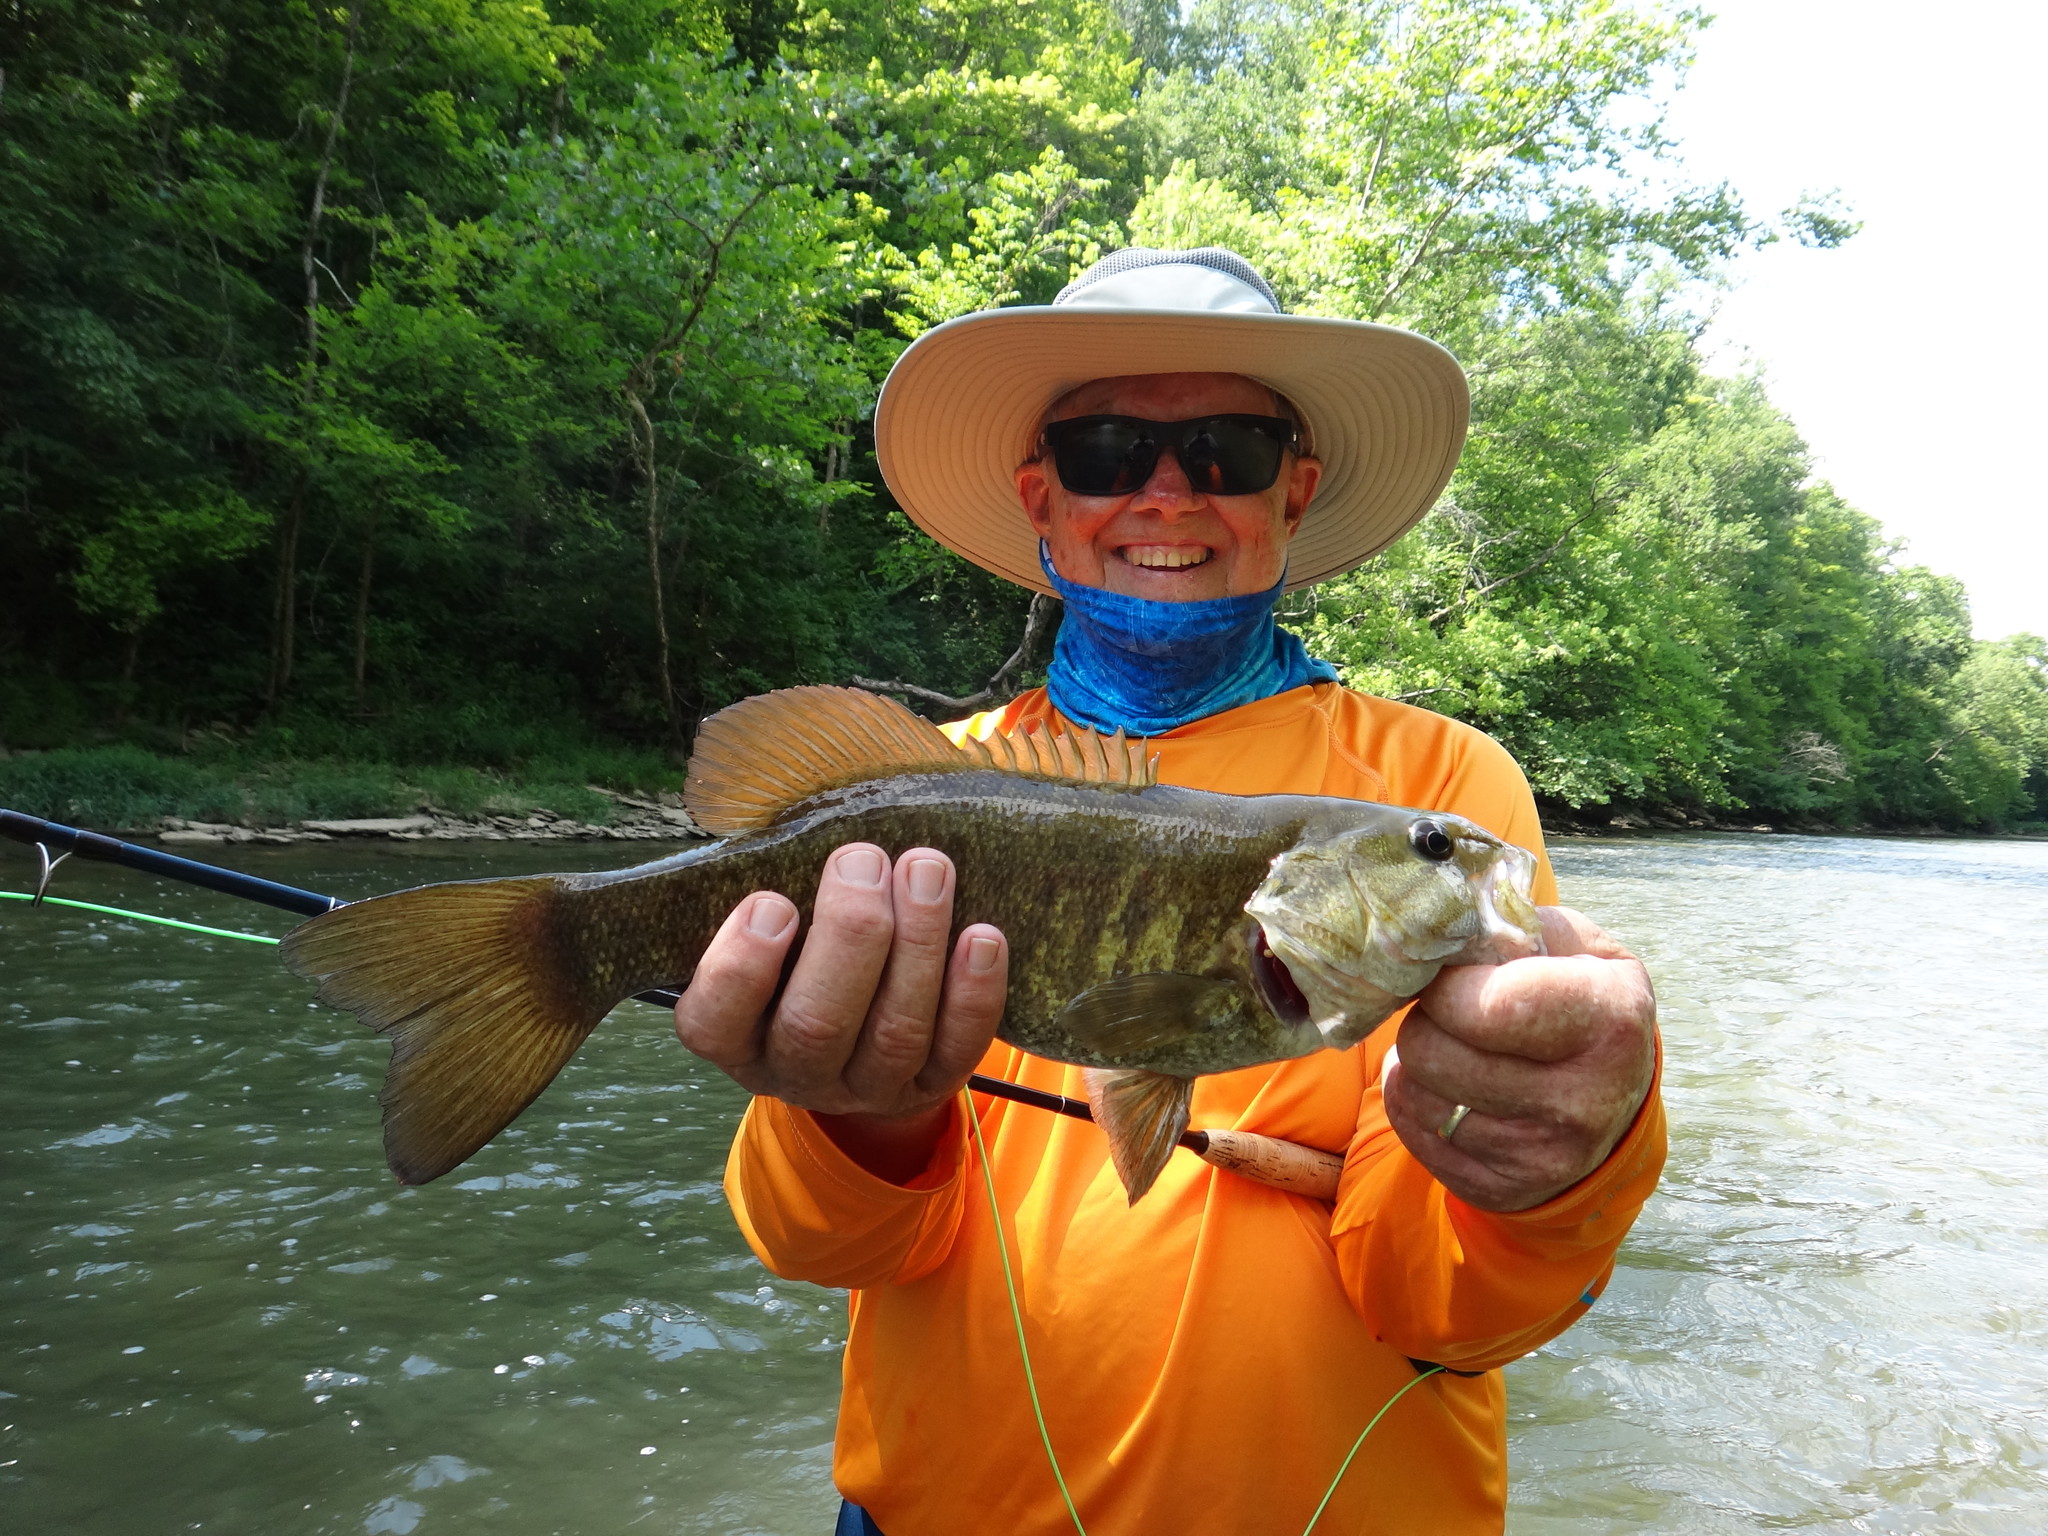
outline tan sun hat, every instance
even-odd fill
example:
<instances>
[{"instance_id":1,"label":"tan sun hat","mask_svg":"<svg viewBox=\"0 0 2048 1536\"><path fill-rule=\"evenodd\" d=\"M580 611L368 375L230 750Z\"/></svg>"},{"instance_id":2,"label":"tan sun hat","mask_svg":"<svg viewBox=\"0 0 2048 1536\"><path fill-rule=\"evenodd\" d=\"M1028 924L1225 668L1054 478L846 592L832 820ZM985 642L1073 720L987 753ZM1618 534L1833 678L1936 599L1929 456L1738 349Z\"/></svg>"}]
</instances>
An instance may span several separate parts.
<instances>
[{"instance_id":1,"label":"tan sun hat","mask_svg":"<svg viewBox=\"0 0 2048 1536\"><path fill-rule=\"evenodd\" d=\"M1461 367L1446 349L1412 332L1375 324L1286 314L1257 270L1235 253L1214 247L1175 252L1132 247L1101 260L1062 291L1052 305L989 310L958 318L928 331L901 355L882 388L875 424L878 465L900 504L921 530L999 577L1035 590L1050 590L1038 560L1038 538L1018 501L1013 470L1033 454L1043 414L1056 398L1096 378L1176 372L1235 372L1251 377L1287 396L1300 414L1309 448L1324 463L1320 488L1289 550L1289 591L1343 573L1385 548L1428 513L1452 475L1468 427L1469 389Z\"/></svg>"}]
</instances>

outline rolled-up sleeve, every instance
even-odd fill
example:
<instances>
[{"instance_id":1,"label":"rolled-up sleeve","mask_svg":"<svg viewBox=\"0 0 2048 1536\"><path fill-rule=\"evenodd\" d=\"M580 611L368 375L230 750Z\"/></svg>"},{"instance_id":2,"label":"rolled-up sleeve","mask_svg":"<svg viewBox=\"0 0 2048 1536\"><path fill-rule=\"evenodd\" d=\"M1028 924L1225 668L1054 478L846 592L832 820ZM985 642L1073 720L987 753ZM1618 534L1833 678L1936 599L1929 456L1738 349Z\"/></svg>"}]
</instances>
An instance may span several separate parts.
<instances>
[{"instance_id":1,"label":"rolled-up sleeve","mask_svg":"<svg viewBox=\"0 0 2048 1536\"><path fill-rule=\"evenodd\" d=\"M1568 1328L1595 1302L1612 1274L1617 1250L1656 1184L1667 1154L1659 1071L1632 1126L1597 1170L1545 1204L1513 1214L1481 1211L1452 1196L1402 1145L1388 1121L1378 1086L1369 1087L1362 1102L1358 1131L1349 1150L1331 1227L1342 1279L1354 1305L1378 1338L1407 1355L1462 1371L1491 1370L1536 1349Z\"/></svg>"},{"instance_id":2,"label":"rolled-up sleeve","mask_svg":"<svg viewBox=\"0 0 2048 1536\"><path fill-rule=\"evenodd\" d=\"M862 1169L832 1142L811 1114L770 1098L753 1099L730 1151L724 1186L741 1231L761 1262L778 1275L831 1287L860 1288L910 1281L929 1273L946 1258L958 1232L963 1205L966 1129L958 1104L926 1168L906 1184L893 1184Z\"/></svg>"}]
</instances>

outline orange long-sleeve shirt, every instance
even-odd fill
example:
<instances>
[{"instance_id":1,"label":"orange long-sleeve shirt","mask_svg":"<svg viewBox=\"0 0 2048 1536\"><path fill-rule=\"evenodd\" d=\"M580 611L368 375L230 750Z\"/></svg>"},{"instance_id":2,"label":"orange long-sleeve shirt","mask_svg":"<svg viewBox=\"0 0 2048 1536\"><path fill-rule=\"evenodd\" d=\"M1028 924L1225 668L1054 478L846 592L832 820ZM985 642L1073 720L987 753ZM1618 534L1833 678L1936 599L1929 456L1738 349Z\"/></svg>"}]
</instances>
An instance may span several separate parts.
<instances>
[{"instance_id":1,"label":"orange long-sleeve shirt","mask_svg":"<svg viewBox=\"0 0 2048 1536\"><path fill-rule=\"evenodd\" d=\"M891 1536L1059 1536L1073 1529L1039 1445L994 1235L998 1215L1011 1246L1025 1328L1050 1437L1090 1536L1170 1536L1195 1531L1284 1536L1301 1532L1361 1428L1426 1359L1479 1375L1430 1377L1375 1428L1316 1531L1478 1533L1502 1528L1506 1485L1504 1364L1562 1332L1606 1285L1617 1247L1660 1174L1666 1137L1656 1089L1604 1166L1572 1190L1529 1212L1482 1213L1451 1196L1402 1147L1383 1110L1378 1079L1397 1019L1354 1049L1197 1079L1191 1124L1252 1130L1347 1153L1337 1206L1289 1196L1177 1153L1146 1198L1129 1208L1096 1127L1004 1101L971 1097L989 1150L998 1208L992 1213L960 1112L922 1175L902 1187L868 1174L835 1147L806 1112L756 1098L732 1149L725 1186L747 1241L775 1273L853 1290L834 1466L835 1483ZM1523 776L1502 748L1469 726L1323 683L1241 707L1155 738L1161 781L1226 792L1331 794L1454 812L1541 854L1538 818ZM981 1070L1076 1097L1079 1072L996 1043ZM948 730L984 736L1053 714L1041 690ZM1536 896L1556 899L1545 859Z\"/></svg>"}]
</instances>

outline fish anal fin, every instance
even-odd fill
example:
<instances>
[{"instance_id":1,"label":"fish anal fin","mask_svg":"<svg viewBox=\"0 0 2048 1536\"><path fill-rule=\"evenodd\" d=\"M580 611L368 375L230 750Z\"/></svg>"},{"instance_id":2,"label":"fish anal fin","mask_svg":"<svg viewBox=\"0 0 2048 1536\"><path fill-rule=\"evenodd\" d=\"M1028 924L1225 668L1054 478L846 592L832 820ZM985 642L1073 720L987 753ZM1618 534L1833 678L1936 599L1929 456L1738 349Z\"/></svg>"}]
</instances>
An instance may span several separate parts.
<instances>
[{"instance_id":1,"label":"fish anal fin","mask_svg":"<svg viewBox=\"0 0 2048 1536\"><path fill-rule=\"evenodd\" d=\"M1132 1205L1148 1191L1169 1160L1188 1124L1193 1086L1192 1078L1135 1070L1086 1068L1083 1072L1084 1090L1094 1117L1107 1136L1112 1161Z\"/></svg>"},{"instance_id":2,"label":"fish anal fin","mask_svg":"<svg viewBox=\"0 0 2048 1536\"><path fill-rule=\"evenodd\" d=\"M1130 741L1120 732L1105 738L1083 726L1038 722L1011 737L955 742L946 733L893 699L861 689L806 685L742 700L702 722L688 767L683 801L697 823L716 835L727 836L771 825L794 805L821 792L872 779L907 774L996 769L1066 782L1141 787L1156 782L1156 759L1147 759L1142 741Z\"/></svg>"},{"instance_id":3,"label":"fish anal fin","mask_svg":"<svg viewBox=\"0 0 2048 1536\"><path fill-rule=\"evenodd\" d=\"M1234 983L1186 973L1150 972L1112 978L1085 990L1069 1001L1057 1019L1057 1027L1088 1050L1104 1057L1129 1057L1188 1038L1208 1023L1218 1021L1233 1012Z\"/></svg>"},{"instance_id":4,"label":"fish anal fin","mask_svg":"<svg viewBox=\"0 0 2048 1536\"><path fill-rule=\"evenodd\" d=\"M353 1012L369 1028L392 1035L393 1049L382 1092L386 1161L402 1184L424 1184L460 1164L502 1130L541 1093L616 1000L582 996L552 940L551 905L563 897L557 880L545 877L435 885L346 905L303 924L283 941L283 960L297 974L317 981L320 1001Z\"/></svg>"}]
</instances>

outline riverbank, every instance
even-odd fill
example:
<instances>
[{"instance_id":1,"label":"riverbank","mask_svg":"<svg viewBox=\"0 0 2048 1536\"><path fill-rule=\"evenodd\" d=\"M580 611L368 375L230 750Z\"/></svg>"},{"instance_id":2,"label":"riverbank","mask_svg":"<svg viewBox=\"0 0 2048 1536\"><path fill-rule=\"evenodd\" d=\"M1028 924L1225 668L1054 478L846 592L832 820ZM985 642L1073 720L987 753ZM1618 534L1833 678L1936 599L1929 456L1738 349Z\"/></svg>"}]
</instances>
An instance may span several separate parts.
<instances>
[{"instance_id":1,"label":"riverbank","mask_svg":"<svg viewBox=\"0 0 2048 1536\"><path fill-rule=\"evenodd\" d=\"M256 843L278 845L351 839L380 839L402 841L540 841L651 840L706 837L677 801L666 805L595 788L590 792L610 802L612 814L604 823L586 822L541 811L524 816L495 815L473 820L442 814L365 818L315 819L279 826L258 827L167 818L152 833L163 844L223 844Z\"/></svg>"},{"instance_id":2,"label":"riverbank","mask_svg":"<svg viewBox=\"0 0 2048 1536\"><path fill-rule=\"evenodd\" d=\"M654 754L598 749L531 759L500 769L331 757L277 757L224 748L186 755L169 755L127 744L0 754L0 806L99 831L191 843L294 843L346 838L477 840L645 839L698 835L679 798L682 775Z\"/></svg>"},{"instance_id":3,"label":"riverbank","mask_svg":"<svg viewBox=\"0 0 2048 1536\"><path fill-rule=\"evenodd\" d=\"M131 745L0 753L0 806L94 830L179 844L294 843L366 838L406 841L554 841L643 840L703 836L682 806L682 774L654 753L604 749L537 758L507 769L330 758L278 758L231 751L170 755ZM1947 837L2048 835L2048 824L2028 823L2007 827L1840 825L1821 819L1767 819L1746 810L1634 805L1573 807L1546 800L1539 807L1549 836L1594 838L1674 831Z\"/></svg>"},{"instance_id":4,"label":"riverbank","mask_svg":"<svg viewBox=\"0 0 2048 1536\"><path fill-rule=\"evenodd\" d=\"M1718 832L1840 837L1917 838L2048 839L2048 822L2025 822L1999 827L1916 824L1885 825L1833 822L1817 818L1764 820L1748 812L1724 808L1715 813L1667 807L1647 807L1631 805L1571 807L1539 799L1539 810L1546 837L1599 839L1662 832Z\"/></svg>"},{"instance_id":5,"label":"riverbank","mask_svg":"<svg viewBox=\"0 0 2048 1536\"><path fill-rule=\"evenodd\" d=\"M164 844L223 844L256 843L278 845L351 839L381 839L401 841L466 841L647 840L708 837L694 822L676 797L672 803L654 802L592 787L589 792L610 802L610 818L599 824L539 811L526 816L494 815L472 820L443 814L365 818L313 819L285 825L258 827L167 817L152 833Z\"/></svg>"}]
</instances>

